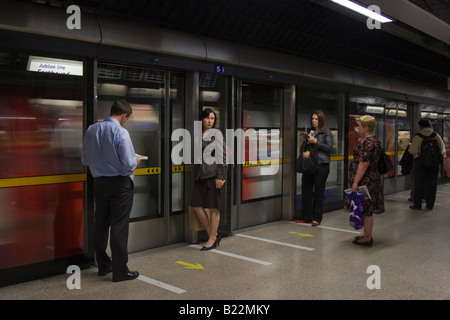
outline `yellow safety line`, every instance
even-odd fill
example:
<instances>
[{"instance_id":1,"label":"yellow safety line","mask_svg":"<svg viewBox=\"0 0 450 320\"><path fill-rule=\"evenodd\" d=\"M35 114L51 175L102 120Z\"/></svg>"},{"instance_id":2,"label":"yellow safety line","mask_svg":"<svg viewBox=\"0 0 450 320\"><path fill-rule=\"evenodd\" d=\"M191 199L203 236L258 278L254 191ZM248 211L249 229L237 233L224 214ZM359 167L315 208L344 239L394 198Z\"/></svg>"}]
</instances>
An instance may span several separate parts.
<instances>
[{"instance_id":1,"label":"yellow safety line","mask_svg":"<svg viewBox=\"0 0 450 320\"><path fill-rule=\"evenodd\" d=\"M0 179L0 188L19 187L24 186L43 185L64 183L81 182L86 181L86 173L82 173L80 174L56 175L30 177L8 178ZM154 175L161 174L161 167L148 167L146 168L137 168L135 171L135 176ZM282 159L274 159L270 161L272 163L264 164L259 161L247 161L241 166L246 167L264 166L274 164L281 164L283 163ZM181 165L177 166L172 166L172 173L180 173L185 171L185 165ZM343 154L338 156L332 156L330 161L341 161L345 160ZM395 155L395 151L385 152L389 155ZM349 155L348 160L352 160L354 155ZM404 151L398 151L398 155L404 154Z\"/></svg>"},{"instance_id":2,"label":"yellow safety line","mask_svg":"<svg viewBox=\"0 0 450 320\"><path fill-rule=\"evenodd\" d=\"M135 176L150 175L161 174L161 167L149 167L147 168L137 168L135 171ZM175 173L184 172L184 166L172 166L172 173Z\"/></svg>"},{"instance_id":3,"label":"yellow safety line","mask_svg":"<svg viewBox=\"0 0 450 320\"><path fill-rule=\"evenodd\" d=\"M172 173L175 173L184 172L184 165L180 166L172 166Z\"/></svg>"},{"instance_id":4,"label":"yellow safety line","mask_svg":"<svg viewBox=\"0 0 450 320\"><path fill-rule=\"evenodd\" d=\"M262 160L265 162L270 162L268 163L263 163L259 160L255 161L246 161L241 165L244 167L245 167L264 166L274 164L280 164L282 163L282 159L273 159L269 160Z\"/></svg>"},{"instance_id":5,"label":"yellow safety line","mask_svg":"<svg viewBox=\"0 0 450 320\"><path fill-rule=\"evenodd\" d=\"M160 174L161 172L161 167L149 167L145 168L139 168L135 169L135 176L148 175Z\"/></svg>"}]
</instances>

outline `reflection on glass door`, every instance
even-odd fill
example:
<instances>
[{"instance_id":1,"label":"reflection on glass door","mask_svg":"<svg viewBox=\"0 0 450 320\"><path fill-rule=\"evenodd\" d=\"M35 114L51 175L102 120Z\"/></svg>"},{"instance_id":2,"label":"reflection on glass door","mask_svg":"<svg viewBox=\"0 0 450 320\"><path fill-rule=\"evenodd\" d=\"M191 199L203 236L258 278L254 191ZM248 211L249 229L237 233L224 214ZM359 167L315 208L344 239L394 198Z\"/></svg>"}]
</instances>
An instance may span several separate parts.
<instances>
[{"instance_id":1,"label":"reflection on glass door","mask_svg":"<svg viewBox=\"0 0 450 320\"><path fill-rule=\"evenodd\" d=\"M252 226L258 224L281 219L282 170L281 159L282 150L281 131L281 116L283 105L283 87L249 82L242 82L241 88L242 92L242 125L236 126L244 131L241 143L244 149L241 170L241 192L238 198L240 202L238 210L238 227Z\"/></svg>"},{"instance_id":2,"label":"reflection on glass door","mask_svg":"<svg viewBox=\"0 0 450 320\"><path fill-rule=\"evenodd\" d=\"M281 127L281 112L283 100L283 88L254 83L244 83L242 92L243 96L242 102L243 122L242 128L247 135L245 142L245 155L242 173L242 200L243 202L277 196L281 196L281 179L282 177L280 167L275 168L275 170L266 170L265 166L261 161L268 158L275 159L279 159L281 155L280 131ZM260 152L263 144L269 145L266 152Z\"/></svg>"},{"instance_id":3,"label":"reflection on glass door","mask_svg":"<svg viewBox=\"0 0 450 320\"><path fill-rule=\"evenodd\" d=\"M200 73L199 78L199 100L200 106L198 116L203 109L210 108L216 115L215 129L216 128L220 130L224 138L225 143L229 145L232 141L226 141L226 133L230 122L231 115L228 112L230 104L229 95L229 78L221 75L209 73ZM221 190L221 197L222 209L220 213L220 218L219 231L223 233L231 233L231 222L229 200L228 194L233 182L230 180L226 181L224 186ZM227 175L231 177L232 165L228 165L227 170ZM228 147L228 161L231 162L231 149ZM205 235L200 235L201 237Z\"/></svg>"},{"instance_id":4,"label":"reflection on glass door","mask_svg":"<svg viewBox=\"0 0 450 320\"><path fill-rule=\"evenodd\" d=\"M376 125L374 133L381 141L386 152L390 157L393 164L394 162L396 139L396 119L397 109L396 105L391 103L384 98L366 95L352 95L350 98L349 119L348 146L349 161L352 161L353 151L358 142L358 135L354 130L357 118L363 115L370 115L374 117L376 121ZM386 178L394 177L395 165L391 171L383 176ZM390 113L390 110L395 110Z\"/></svg>"},{"instance_id":5,"label":"reflection on glass door","mask_svg":"<svg viewBox=\"0 0 450 320\"><path fill-rule=\"evenodd\" d=\"M296 156L298 156L302 140L299 134L305 131L309 133L311 129L310 118L312 113L316 110L320 110L324 113L326 126L331 130L333 137L333 150L330 156L330 171L327 178L324 199L325 209L337 207L341 207L340 203L343 199L344 193L343 189L344 169L344 154L345 136L343 135L344 119L341 115L344 114L343 98L343 94L334 91L330 91L307 89L300 88L297 92L297 119L296 123L297 127L297 141ZM296 185L295 217L299 217L300 212L302 205L302 174L297 172Z\"/></svg>"},{"instance_id":6,"label":"reflection on glass door","mask_svg":"<svg viewBox=\"0 0 450 320\"><path fill-rule=\"evenodd\" d=\"M396 125L397 139L397 143L396 150L394 150L394 160L396 161L397 165L396 173L398 177L402 175L402 169L399 163L402 157L412 138L411 130L411 126L412 104L408 109L408 104L404 102L391 102L392 108L388 111L391 117L395 118Z\"/></svg>"},{"instance_id":7,"label":"reflection on glass door","mask_svg":"<svg viewBox=\"0 0 450 320\"><path fill-rule=\"evenodd\" d=\"M184 121L184 78L181 74L158 70L117 65L103 63L98 65L98 88L97 121L101 121L109 115L111 104L119 98L125 98L132 106L133 112L125 126L129 132L136 153L148 157L148 160L141 160L139 167L135 170L134 185L134 200L130 220L130 251L143 250L181 240L183 227L182 203L183 167L173 165L170 159L164 160L170 163L167 167L163 167L163 157L170 157L170 135L171 129L181 128ZM163 133L166 137L166 142L162 141ZM172 229L176 234L168 234Z\"/></svg>"},{"instance_id":8,"label":"reflection on glass door","mask_svg":"<svg viewBox=\"0 0 450 320\"><path fill-rule=\"evenodd\" d=\"M384 193L389 194L405 190L410 188L409 180L402 176L401 172L401 168L398 164L406 149L412 136L411 129L411 118L413 111L413 105L408 105L406 102L390 100L381 97L377 97L366 95L354 95L350 97L349 142L349 160L351 160L353 149L357 142L357 136L354 132L355 119L362 115L370 115L375 117L376 121L375 135L382 141L385 153L389 156L393 165L393 169L388 173L384 175Z\"/></svg>"},{"instance_id":9,"label":"reflection on glass door","mask_svg":"<svg viewBox=\"0 0 450 320\"><path fill-rule=\"evenodd\" d=\"M98 90L97 121L101 121L108 116L113 102L118 99L124 98L131 104L133 111L132 115L125 125L130 134L136 153L147 156L149 160L142 160L135 173L134 183L135 187L133 208L130 219L140 218L155 218L161 215L160 193L161 187L161 140L160 131L162 106L164 106L164 71L158 71L100 64L98 68ZM144 81L149 78L152 81Z\"/></svg>"}]
</instances>

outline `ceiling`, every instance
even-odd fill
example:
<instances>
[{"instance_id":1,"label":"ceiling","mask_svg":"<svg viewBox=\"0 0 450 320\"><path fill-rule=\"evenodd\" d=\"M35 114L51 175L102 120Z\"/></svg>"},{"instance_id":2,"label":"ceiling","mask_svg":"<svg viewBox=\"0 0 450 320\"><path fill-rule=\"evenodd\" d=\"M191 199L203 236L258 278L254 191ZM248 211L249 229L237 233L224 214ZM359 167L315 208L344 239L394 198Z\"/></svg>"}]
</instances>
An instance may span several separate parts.
<instances>
[{"instance_id":1,"label":"ceiling","mask_svg":"<svg viewBox=\"0 0 450 320\"><path fill-rule=\"evenodd\" d=\"M432 1L424 0L408 0L411 2L425 10L429 12L440 19L444 21L448 24L450 24L450 1L448 0L436 0Z\"/></svg>"},{"instance_id":2,"label":"ceiling","mask_svg":"<svg viewBox=\"0 0 450 320\"><path fill-rule=\"evenodd\" d=\"M369 29L366 25L367 18L343 11L331 5L329 0L130 0L21 0L65 7L74 4L79 5L82 11L105 15L110 15L201 35L235 42L345 66L446 90L450 76L450 53L449 44L431 36L412 23L405 23L398 19L388 25L383 24L380 29ZM450 0L409 0L414 10L420 7L425 17L427 12L445 22L445 27L450 27Z\"/></svg>"}]
</instances>

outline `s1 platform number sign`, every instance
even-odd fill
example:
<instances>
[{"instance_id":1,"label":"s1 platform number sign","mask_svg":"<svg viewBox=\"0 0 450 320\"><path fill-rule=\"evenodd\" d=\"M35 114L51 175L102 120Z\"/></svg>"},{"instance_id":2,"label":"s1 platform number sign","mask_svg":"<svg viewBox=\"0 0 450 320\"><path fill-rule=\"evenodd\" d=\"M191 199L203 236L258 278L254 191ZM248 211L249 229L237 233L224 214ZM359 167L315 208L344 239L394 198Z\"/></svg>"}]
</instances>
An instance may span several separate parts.
<instances>
[{"instance_id":1,"label":"s1 platform number sign","mask_svg":"<svg viewBox=\"0 0 450 320\"><path fill-rule=\"evenodd\" d=\"M225 71L225 69L223 65L216 65L215 68L215 72L218 73L224 73Z\"/></svg>"}]
</instances>

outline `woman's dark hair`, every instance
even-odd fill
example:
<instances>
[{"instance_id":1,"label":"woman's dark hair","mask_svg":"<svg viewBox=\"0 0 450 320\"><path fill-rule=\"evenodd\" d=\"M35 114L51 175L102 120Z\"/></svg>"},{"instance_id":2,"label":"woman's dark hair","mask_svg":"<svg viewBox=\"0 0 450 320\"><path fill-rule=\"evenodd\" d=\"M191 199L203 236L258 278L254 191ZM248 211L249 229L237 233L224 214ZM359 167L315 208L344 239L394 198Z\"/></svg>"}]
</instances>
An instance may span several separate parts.
<instances>
[{"instance_id":1,"label":"woman's dark hair","mask_svg":"<svg viewBox=\"0 0 450 320\"><path fill-rule=\"evenodd\" d=\"M212 109L208 108L204 109L200 114L200 120L204 120L202 119L209 117L209 116L212 112L214 115L214 123L212 127L215 127L216 121L217 118L215 113Z\"/></svg>"},{"instance_id":2,"label":"woman's dark hair","mask_svg":"<svg viewBox=\"0 0 450 320\"><path fill-rule=\"evenodd\" d=\"M128 118L132 113L132 109L130 104L124 99L119 99L113 103L111 107L110 114L112 116L118 116L124 114L126 114Z\"/></svg>"},{"instance_id":3,"label":"woman's dark hair","mask_svg":"<svg viewBox=\"0 0 450 320\"><path fill-rule=\"evenodd\" d=\"M319 129L326 129L326 125L325 116L322 110L316 110L311 114L310 119L310 124L312 128L312 123L311 119L314 114L317 115L318 119L318 123Z\"/></svg>"}]
</instances>

